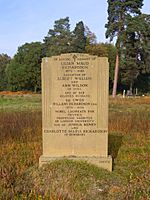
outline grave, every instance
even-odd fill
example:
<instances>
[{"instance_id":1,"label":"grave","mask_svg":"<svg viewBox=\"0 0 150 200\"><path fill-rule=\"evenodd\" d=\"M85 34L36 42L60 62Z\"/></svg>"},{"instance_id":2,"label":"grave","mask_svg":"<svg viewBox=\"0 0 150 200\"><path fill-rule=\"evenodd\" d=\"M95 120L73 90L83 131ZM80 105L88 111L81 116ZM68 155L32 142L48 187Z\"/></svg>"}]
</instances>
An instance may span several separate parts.
<instances>
[{"instance_id":1,"label":"grave","mask_svg":"<svg viewBox=\"0 0 150 200\"><path fill-rule=\"evenodd\" d=\"M106 57L99 57L86 54L76 53L71 53L69 54L64 54L57 56L43 58L42 63L42 114L43 148L43 154L39 160L39 165L41 166L45 163L58 159L64 159L64 158L76 160L83 160L108 170L112 172L112 160L111 156L108 156L108 86L109 72L108 61Z\"/></svg>"}]
</instances>

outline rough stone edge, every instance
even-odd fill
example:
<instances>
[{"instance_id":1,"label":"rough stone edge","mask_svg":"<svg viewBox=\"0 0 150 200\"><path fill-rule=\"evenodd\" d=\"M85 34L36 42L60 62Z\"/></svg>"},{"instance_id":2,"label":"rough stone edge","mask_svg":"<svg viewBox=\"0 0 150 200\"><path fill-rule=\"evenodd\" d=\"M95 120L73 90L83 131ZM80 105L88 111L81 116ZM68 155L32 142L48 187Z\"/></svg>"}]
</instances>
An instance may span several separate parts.
<instances>
[{"instance_id":1,"label":"rough stone edge","mask_svg":"<svg viewBox=\"0 0 150 200\"><path fill-rule=\"evenodd\" d=\"M44 164L46 164L55 160L60 160L67 159L77 161L83 160L81 161L86 161L91 164L93 164L99 167L107 170L111 172L112 170L112 157L110 155L107 157L93 157L95 156L91 157L86 156L84 157L85 156L77 157L68 156L64 157L54 157L46 156L42 155L41 157L40 155L39 162L39 167L40 167Z\"/></svg>"}]
</instances>

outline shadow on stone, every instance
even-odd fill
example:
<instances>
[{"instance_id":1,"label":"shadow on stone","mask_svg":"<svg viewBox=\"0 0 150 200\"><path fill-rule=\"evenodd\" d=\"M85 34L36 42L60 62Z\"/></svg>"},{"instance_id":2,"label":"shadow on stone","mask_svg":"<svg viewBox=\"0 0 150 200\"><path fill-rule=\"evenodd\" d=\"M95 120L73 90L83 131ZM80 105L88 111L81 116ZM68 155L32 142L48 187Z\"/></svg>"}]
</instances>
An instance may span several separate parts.
<instances>
[{"instance_id":1,"label":"shadow on stone","mask_svg":"<svg viewBox=\"0 0 150 200\"><path fill-rule=\"evenodd\" d=\"M113 159L113 160L117 157L118 153L119 150L122 144L122 142L123 136L119 136L114 134L112 134L108 136L108 142L109 140L108 145L108 151L109 155L111 155Z\"/></svg>"}]
</instances>

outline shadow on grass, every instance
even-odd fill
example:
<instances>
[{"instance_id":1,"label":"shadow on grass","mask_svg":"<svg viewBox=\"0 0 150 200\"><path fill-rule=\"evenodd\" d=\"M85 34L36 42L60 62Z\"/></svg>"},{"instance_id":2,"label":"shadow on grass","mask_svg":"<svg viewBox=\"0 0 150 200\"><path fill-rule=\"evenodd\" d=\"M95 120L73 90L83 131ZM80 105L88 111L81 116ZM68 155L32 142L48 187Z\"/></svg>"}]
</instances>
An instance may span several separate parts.
<instances>
[{"instance_id":1,"label":"shadow on grass","mask_svg":"<svg viewBox=\"0 0 150 200\"><path fill-rule=\"evenodd\" d=\"M113 160L113 167L114 165L114 159L117 158L118 152L122 144L123 136L119 136L119 135L114 133L114 134L109 135L108 138L108 154L112 156Z\"/></svg>"}]
</instances>

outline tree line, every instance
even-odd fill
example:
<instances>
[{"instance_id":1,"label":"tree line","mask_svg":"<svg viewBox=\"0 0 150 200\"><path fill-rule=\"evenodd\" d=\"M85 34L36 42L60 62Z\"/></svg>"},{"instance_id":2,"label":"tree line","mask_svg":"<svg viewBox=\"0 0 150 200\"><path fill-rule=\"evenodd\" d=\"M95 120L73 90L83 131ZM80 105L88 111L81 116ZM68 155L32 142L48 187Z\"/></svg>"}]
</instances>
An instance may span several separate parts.
<instances>
[{"instance_id":1,"label":"tree line","mask_svg":"<svg viewBox=\"0 0 150 200\"><path fill-rule=\"evenodd\" d=\"M142 92L150 92L150 19L150 15L147 15L140 12L143 4L143 0L124 0L126 1L118 0L114 1L112 0L108 0L108 21L106 25L106 38L110 38L110 43L115 37L116 41L116 44L106 43L97 43L95 34L91 32L89 28L81 21L77 23L73 31L70 30L70 26L69 17L59 19L54 22L53 29L49 29L48 34L44 37L43 42L38 42L26 43L19 47L17 52L12 59L6 54L0 54L0 90L9 90L13 91L22 90L30 90L36 92L41 90L41 61L43 57L47 57L57 55L64 53L86 53L103 57L103 56L107 56L110 64L109 80L110 84L110 92L113 91L114 96L117 89L119 93L125 89L132 90L137 87Z\"/></svg>"},{"instance_id":2,"label":"tree line","mask_svg":"<svg viewBox=\"0 0 150 200\"><path fill-rule=\"evenodd\" d=\"M110 71L110 79L113 83L113 77L111 73L113 73L113 69L115 64L115 59L116 50L115 46L109 44L97 43L95 34L91 32L89 28L81 21L77 23L73 31L70 30L69 16L55 21L53 29L49 29L48 34L44 37L43 42L36 42L26 43L19 47L17 52L13 58L11 59L8 55L4 54L0 54L0 67L1 71L0 76L1 83L0 86L0 90L8 90L12 91L23 90L28 90L36 92L41 90L41 62L43 57L47 57L52 56L59 55L63 53L74 53L72 52L81 53L86 53L94 55L103 56L108 56L110 60L111 70Z\"/></svg>"}]
</instances>

